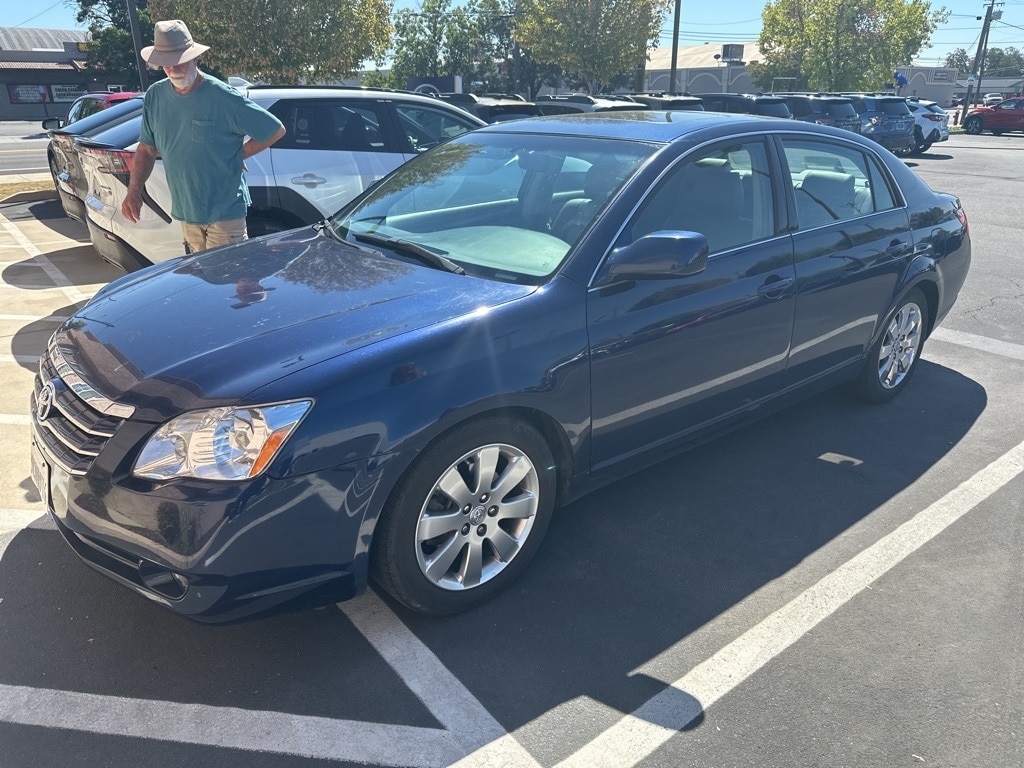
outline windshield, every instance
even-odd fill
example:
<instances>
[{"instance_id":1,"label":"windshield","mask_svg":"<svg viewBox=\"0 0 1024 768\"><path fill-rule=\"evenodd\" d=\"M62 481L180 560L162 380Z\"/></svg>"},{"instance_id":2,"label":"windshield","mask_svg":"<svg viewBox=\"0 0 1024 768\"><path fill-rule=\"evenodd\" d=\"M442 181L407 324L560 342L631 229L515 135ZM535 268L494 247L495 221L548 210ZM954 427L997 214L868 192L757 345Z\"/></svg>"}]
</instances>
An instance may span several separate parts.
<instances>
[{"instance_id":1,"label":"windshield","mask_svg":"<svg viewBox=\"0 0 1024 768\"><path fill-rule=\"evenodd\" d=\"M410 244L448 258L469 274L512 282L539 283L553 273L625 181L660 145L573 136L487 133L468 134L449 142L399 168L363 198L338 214L333 222L339 236L354 244L370 240L360 235L374 235L375 248L390 237L399 256Z\"/></svg>"},{"instance_id":2,"label":"windshield","mask_svg":"<svg viewBox=\"0 0 1024 768\"><path fill-rule=\"evenodd\" d=\"M787 118L791 118L792 114L788 106L784 100L758 100L756 104L756 113L760 115Z\"/></svg>"},{"instance_id":3,"label":"windshield","mask_svg":"<svg viewBox=\"0 0 1024 768\"><path fill-rule=\"evenodd\" d=\"M830 116L838 118L846 118L857 117L857 112L852 103L846 102L826 102L826 111Z\"/></svg>"}]
</instances>

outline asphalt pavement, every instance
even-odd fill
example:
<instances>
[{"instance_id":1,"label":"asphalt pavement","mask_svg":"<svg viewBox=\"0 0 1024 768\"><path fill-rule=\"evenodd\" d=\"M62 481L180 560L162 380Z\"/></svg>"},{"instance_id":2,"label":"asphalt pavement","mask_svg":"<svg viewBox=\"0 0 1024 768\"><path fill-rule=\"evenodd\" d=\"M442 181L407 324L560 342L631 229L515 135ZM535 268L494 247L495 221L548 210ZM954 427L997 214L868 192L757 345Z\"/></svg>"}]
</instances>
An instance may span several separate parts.
<instances>
[{"instance_id":1,"label":"asphalt pavement","mask_svg":"<svg viewBox=\"0 0 1024 768\"><path fill-rule=\"evenodd\" d=\"M601 490L557 512L539 554L515 587L475 611L443 620L418 617L373 592L334 607L216 628L178 618L94 573L79 561L48 520L29 479L29 390L39 354L52 330L118 272L92 252L84 227L64 217L55 199L0 202L0 727L0 768L59 766L419 766L806 767L920 766L1017 768L1024 763L1024 590L1024 478L1024 316L1019 261L1022 136L957 136L910 163L932 187L962 196L975 248L971 274L952 313L925 346L921 368L900 399L871 407L832 391Z\"/></svg>"}]
</instances>

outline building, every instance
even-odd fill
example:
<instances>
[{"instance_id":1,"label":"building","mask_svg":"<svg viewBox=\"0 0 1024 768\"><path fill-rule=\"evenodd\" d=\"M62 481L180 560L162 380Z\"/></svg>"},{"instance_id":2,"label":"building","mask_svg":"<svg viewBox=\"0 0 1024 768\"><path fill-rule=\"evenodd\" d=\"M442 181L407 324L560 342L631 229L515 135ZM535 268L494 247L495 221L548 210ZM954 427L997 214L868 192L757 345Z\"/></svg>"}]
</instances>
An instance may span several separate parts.
<instances>
[{"instance_id":1,"label":"building","mask_svg":"<svg viewBox=\"0 0 1024 768\"><path fill-rule=\"evenodd\" d=\"M760 59L761 55L756 42L747 41L720 45L711 43L695 46L681 46L677 48L675 92L704 93L750 93L759 90L746 71L746 64ZM661 47L653 50L646 65L643 91L669 91L670 84L672 47ZM785 90L781 84L779 90Z\"/></svg>"},{"instance_id":2,"label":"building","mask_svg":"<svg viewBox=\"0 0 1024 768\"><path fill-rule=\"evenodd\" d=\"M0 120L40 120L51 116L64 117L72 102L82 93L112 90L122 90L123 84L105 81L102 77L85 69L85 47L90 35L86 30L63 30L11 27L0 27Z\"/></svg>"}]
</instances>

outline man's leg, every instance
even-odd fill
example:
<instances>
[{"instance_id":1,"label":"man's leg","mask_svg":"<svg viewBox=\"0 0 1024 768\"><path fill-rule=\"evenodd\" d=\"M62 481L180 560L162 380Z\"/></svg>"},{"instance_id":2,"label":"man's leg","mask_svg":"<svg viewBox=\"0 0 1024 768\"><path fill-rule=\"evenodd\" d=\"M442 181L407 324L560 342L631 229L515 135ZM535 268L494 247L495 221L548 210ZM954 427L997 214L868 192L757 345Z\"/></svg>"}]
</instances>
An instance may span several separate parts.
<instances>
[{"instance_id":1,"label":"man's leg","mask_svg":"<svg viewBox=\"0 0 1024 768\"><path fill-rule=\"evenodd\" d=\"M196 253L204 250L210 247L207 243L207 239L206 226L190 224L182 222L182 228L185 244L189 253Z\"/></svg>"},{"instance_id":2,"label":"man's leg","mask_svg":"<svg viewBox=\"0 0 1024 768\"><path fill-rule=\"evenodd\" d=\"M211 223L206 228L206 247L211 248L228 244L241 242L247 239L246 220L242 218Z\"/></svg>"}]
</instances>

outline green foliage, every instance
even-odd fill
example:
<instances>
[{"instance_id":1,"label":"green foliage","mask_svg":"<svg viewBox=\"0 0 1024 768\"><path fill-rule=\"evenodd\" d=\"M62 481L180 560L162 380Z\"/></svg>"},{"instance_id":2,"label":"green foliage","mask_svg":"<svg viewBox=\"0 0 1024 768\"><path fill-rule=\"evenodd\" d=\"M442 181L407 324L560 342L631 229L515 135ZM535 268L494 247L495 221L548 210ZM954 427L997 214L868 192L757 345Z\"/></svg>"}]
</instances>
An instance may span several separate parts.
<instances>
[{"instance_id":1,"label":"green foliage","mask_svg":"<svg viewBox=\"0 0 1024 768\"><path fill-rule=\"evenodd\" d=\"M140 88L135 51L131 34L127 6L123 0L77 0L76 20L80 23L87 23L91 36L86 55L86 68L103 74L108 81L119 81L136 89ZM153 25L148 12L146 0L136 0L140 29L140 36L146 45L152 39Z\"/></svg>"},{"instance_id":2,"label":"green foliage","mask_svg":"<svg viewBox=\"0 0 1024 768\"><path fill-rule=\"evenodd\" d=\"M984 73L985 77L1016 77L1024 73L1024 56L1020 50L1012 46L1005 48L989 48L986 53Z\"/></svg>"},{"instance_id":3,"label":"green foliage","mask_svg":"<svg viewBox=\"0 0 1024 768\"><path fill-rule=\"evenodd\" d=\"M931 4L922 0L770 0L763 11L763 25L759 46L765 59L750 70L756 82L761 88L770 89L772 78L788 76L797 78L798 87L827 91L868 90L880 88L892 79L894 68L910 63L913 56L927 46L931 33L949 16L945 10L931 11Z\"/></svg>"},{"instance_id":4,"label":"green foliage","mask_svg":"<svg viewBox=\"0 0 1024 768\"><path fill-rule=\"evenodd\" d=\"M286 84L326 82L346 78L356 71L364 60L382 60L390 39L389 0L206 0L150 0L150 13L154 20L183 19L194 38L212 49L203 56L204 65L217 67L227 73L244 75L247 79Z\"/></svg>"},{"instance_id":5,"label":"green foliage","mask_svg":"<svg viewBox=\"0 0 1024 768\"><path fill-rule=\"evenodd\" d=\"M946 55L944 66L957 69L958 75L966 76L970 73L973 65L973 61L964 48L958 48L952 52Z\"/></svg>"},{"instance_id":6,"label":"green foliage","mask_svg":"<svg viewBox=\"0 0 1024 768\"><path fill-rule=\"evenodd\" d=\"M627 77L645 60L650 49L656 46L662 24L672 0L522 0L516 34L521 45L538 62L561 67L568 79L587 84L591 93L599 93L619 78Z\"/></svg>"}]
</instances>

